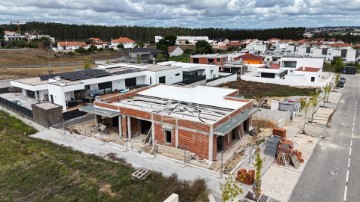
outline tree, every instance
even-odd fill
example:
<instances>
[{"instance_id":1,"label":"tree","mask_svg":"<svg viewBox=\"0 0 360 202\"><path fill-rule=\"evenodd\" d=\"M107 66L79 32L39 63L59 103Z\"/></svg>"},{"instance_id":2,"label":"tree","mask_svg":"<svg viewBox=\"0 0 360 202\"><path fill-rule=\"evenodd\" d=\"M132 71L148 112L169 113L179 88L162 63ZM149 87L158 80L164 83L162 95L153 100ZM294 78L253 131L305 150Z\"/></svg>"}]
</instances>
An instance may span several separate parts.
<instances>
[{"instance_id":1,"label":"tree","mask_svg":"<svg viewBox=\"0 0 360 202\"><path fill-rule=\"evenodd\" d=\"M323 101L324 99L324 105L323 105L325 108L325 103L328 102L329 96L332 88L332 84L330 83L329 83L325 85L324 90L324 96Z\"/></svg>"},{"instance_id":2,"label":"tree","mask_svg":"<svg viewBox=\"0 0 360 202\"><path fill-rule=\"evenodd\" d=\"M308 110L311 105L310 100L306 98L302 98L301 101L301 107L303 111L304 109L304 122L302 130L302 134L305 134L305 124L306 126L307 116Z\"/></svg>"},{"instance_id":3,"label":"tree","mask_svg":"<svg viewBox=\"0 0 360 202\"><path fill-rule=\"evenodd\" d=\"M312 111L312 115L311 122L313 122L313 118L316 110L316 108L319 102L318 97L319 99L320 92L318 88L315 93L311 95L310 100L310 106L313 107Z\"/></svg>"},{"instance_id":4,"label":"tree","mask_svg":"<svg viewBox=\"0 0 360 202\"><path fill-rule=\"evenodd\" d=\"M80 47L74 51L81 54L87 53L87 50L85 48L81 47Z\"/></svg>"},{"instance_id":5,"label":"tree","mask_svg":"<svg viewBox=\"0 0 360 202\"><path fill-rule=\"evenodd\" d=\"M201 54L207 54L214 53L214 52L211 45L206 41L202 40L201 40L197 42L196 45L196 53Z\"/></svg>"},{"instance_id":6,"label":"tree","mask_svg":"<svg viewBox=\"0 0 360 202\"><path fill-rule=\"evenodd\" d=\"M174 46L176 43L177 37L174 35L166 35L165 37L164 35L164 40L168 41L169 45L170 46Z\"/></svg>"},{"instance_id":7,"label":"tree","mask_svg":"<svg viewBox=\"0 0 360 202\"><path fill-rule=\"evenodd\" d=\"M331 63L333 65L335 72L340 73L342 69L344 66L344 64L342 58L338 56L334 56L336 57L333 57L333 59Z\"/></svg>"},{"instance_id":8,"label":"tree","mask_svg":"<svg viewBox=\"0 0 360 202\"><path fill-rule=\"evenodd\" d=\"M88 45L94 42L93 41L92 39L91 39L85 39L84 42Z\"/></svg>"},{"instance_id":9,"label":"tree","mask_svg":"<svg viewBox=\"0 0 360 202\"><path fill-rule=\"evenodd\" d=\"M91 67L90 61L91 60L87 59L84 61L84 69L90 69Z\"/></svg>"},{"instance_id":10,"label":"tree","mask_svg":"<svg viewBox=\"0 0 360 202\"><path fill-rule=\"evenodd\" d=\"M230 174L226 179L226 180L225 184L221 184L221 192L222 201L226 202L227 201L234 201L238 195L243 193L243 190L237 186L236 182L234 180Z\"/></svg>"},{"instance_id":11,"label":"tree","mask_svg":"<svg viewBox=\"0 0 360 202\"><path fill-rule=\"evenodd\" d=\"M146 45L144 43L140 41L136 41L135 43L135 47L140 48L142 48Z\"/></svg>"},{"instance_id":12,"label":"tree","mask_svg":"<svg viewBox=\"0 0 360 202\"><path fill-rule=\"evenodd\" d=\"M340 75L341 77L340 73L337 73L335 77L335 81L334 92L336 88L337 86L338 88L339 83Z\"/></svg>"},{"instance_id":13,"label":"tree","mask_svg":"<svg viewBox=\"0 0 360 202\"><path fill-rule=\"evenodd\" d=\"M159 62L163 61L164 59L164 55L162 53L158 53L156 56L156 61Z\"/></svg>"},{"instance_id":14,"label":"tree","mask_svg":"<svg viewBox=\"0 0 360 202\"><path fill-rule=\"evenodd\" d=\"M254 162L255 170L255 196L257 200L260 196L261 194L261 170L263 166L263 160L261 159L260 152L260 148L257 148L256 152L255 163Z\"/></svg>"}]
</instances>

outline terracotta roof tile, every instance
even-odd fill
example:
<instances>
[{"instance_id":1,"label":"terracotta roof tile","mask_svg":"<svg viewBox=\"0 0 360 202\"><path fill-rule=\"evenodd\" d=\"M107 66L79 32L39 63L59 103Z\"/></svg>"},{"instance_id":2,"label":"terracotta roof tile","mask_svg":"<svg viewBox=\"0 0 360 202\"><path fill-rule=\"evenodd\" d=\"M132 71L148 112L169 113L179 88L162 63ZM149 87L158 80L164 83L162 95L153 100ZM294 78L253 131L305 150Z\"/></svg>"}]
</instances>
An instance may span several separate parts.
<instances>
[{"instance_id":1,"label":"terracotta roof tile","mask_svg":"<svg viewBox=\"0 0 360 202\"><path fill-rule=\"evenodd\" d=\"M312 72L316 72L320 71L320 68L310 67L300 67L298 68L294 71L299 71Z\"/></svg>"},{"instance_id":2,"label":"terracotta roof tile","mask_svg":"<svg viewBox=\"0 0 360 202\"><path fill-rule=\"evenodd\" d=\"M120 37L120 38L112 40L111 42L116 43L128 43L135 42L135 41L126 37Z\"/></svg>"},{"instance_id":3,"label":"terracotta roof tile","mask_svg":"<svg viewBox=\"0 0 360 202\"><path fill-rule=\"evenodd\" d=\"M61 46L79 46L84 47L88 45L84 42L69 42L65 41L67 42L58 42L58 45Z\"/></svg>"}]
</instances>

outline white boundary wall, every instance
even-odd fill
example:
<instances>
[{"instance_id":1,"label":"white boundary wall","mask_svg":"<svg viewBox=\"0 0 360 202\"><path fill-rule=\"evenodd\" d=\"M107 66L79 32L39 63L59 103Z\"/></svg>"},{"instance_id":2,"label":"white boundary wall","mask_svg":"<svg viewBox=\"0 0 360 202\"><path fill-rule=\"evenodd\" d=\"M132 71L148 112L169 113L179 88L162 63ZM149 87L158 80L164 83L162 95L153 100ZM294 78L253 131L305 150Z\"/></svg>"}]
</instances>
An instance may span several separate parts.
<instances>
[{"instance_id":1,"label":"white boundary wall","mask_svg":"<svg viewBox=\"0 0 360 202\"><path fill-rule=\"evenodd\" d=\"M259 119L263 120L267 120L272 121L276 123L281 119L284 118L285 122L291 121L290 120L290 112L284 111L275 111L268 109L261 108L261 109L254 114L253 117Z\"/></svg>"},{"instance_id":2,"label":"white boundary wall","mask_svg":"<svg viewBox=\"0 0 360 202\"><path fill-rule=\"evenodd\" d=\"M303 76L297 76L287 75L285 79L281 79L263 78L254 76L242 75L241 78L242 80L249 81L259 82L264 83L268 83L275 84L292 86L303 87L312 87L321 88L325 86L328 83L332 81L332 76L331 76L323 82L316 82L304 81L304 80Z\"/></svg>"},{"instance_id":3,"label":"white boundary wall","mask_svg":"<svg viewBox=\"0 0 360 202\"><path fill-rule=\"evenodd\" d=\"M225 77L220 78L213 81L207 82L206 85L209 86L215 86L225 83L233 81L236 81L237 79L237 74L232 74L232 75ZM220 76L225 76L231 74L229 73L219 73Z\"/></svg>"}]
</instances>

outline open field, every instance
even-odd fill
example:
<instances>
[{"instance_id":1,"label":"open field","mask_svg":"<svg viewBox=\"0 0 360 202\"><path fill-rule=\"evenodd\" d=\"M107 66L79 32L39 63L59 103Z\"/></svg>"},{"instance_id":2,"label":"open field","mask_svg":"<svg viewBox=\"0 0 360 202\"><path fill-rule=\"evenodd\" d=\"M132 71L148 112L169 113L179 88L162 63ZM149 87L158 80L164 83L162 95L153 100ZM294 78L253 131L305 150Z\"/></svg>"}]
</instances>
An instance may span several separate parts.
<instances>
[{"instance_id":1,"label":"open field","mask_svg":"<svg viewBox=\"0 0 360 202\"><path fill-rule=\"evenodd\" d=\"M100 157L81 153L68 148L45 141L28 137L24 133L28 135L37 132L32 128L27 126L15 118L10 116L0 110L0 201L112 201L162 201L172 193L178 193L181 201L207 201L207 189L204 180L196 180L192 183L178 180L175 175L169 178L164 177L159 173L153 172L143 181L136 180L131 178L131 174L135 170L121 159L112 159L118 163L106 160ZM107 155L111 159L111 154Z\"/></svg>"},{"instance_id":2,"label":"open field","mask_svg":"<svg viewBox=\"0 0 360 202\"><path fill-rule=\"evenodd\" d=\"M49 67L29 68L0 68L0 80L5 79L18 79L32 77L36 77L40 75L45 75L49 73L49 71L52 71L52 73L56 73L74 71L74 70L83 69L83 65L75 65L73 66L53 67ZM91 65L94 66L96 65Z\"/></svg>"},{"instance_id":3,"label":"open field","mask_svg":"<svg viewBox=\"0 0 360 202\"><path fill-rule=\"evenodd\" d=\"M47 50L39 49L0 49L0 67L5 67L9 66L10 67L16 65L41 65L48 66L49 62L51 65L52 63L59 64L63 63L82 62L89 60L89 61L100 60L112 59L120 57L121 53L118 51L109 51L99 52L95 54L80 55L76 55L72 56L62 54Z\"/></svg>"},{"instance_id":4,"label":"open field","mask_svg":"<svg viewBox=\"0 0 360 202\"><path fill-rule=\"evenodd\" d=\"M182 56L177 56L169 57L169 61L175 61L179 62L188 63L190 62L190 56L188 55L180 55Z\"/></svg>"},{"instance_id":5,"label":"open field","mask_svg":"<svg viewBox=\"0 0 360 202\"><path fill-rule=\"evenodd\" d=\"M272 97L277 97L300 96L308 96L312 93L315 92L315 88L297 88L283 85L271 84L256 82L237 80L239 81L230 82L225 84L219 85L223 87L225 86L230 88L239 89L240 96L241 95L242 95L246 98Z\"/></svg>"}]
</instances>

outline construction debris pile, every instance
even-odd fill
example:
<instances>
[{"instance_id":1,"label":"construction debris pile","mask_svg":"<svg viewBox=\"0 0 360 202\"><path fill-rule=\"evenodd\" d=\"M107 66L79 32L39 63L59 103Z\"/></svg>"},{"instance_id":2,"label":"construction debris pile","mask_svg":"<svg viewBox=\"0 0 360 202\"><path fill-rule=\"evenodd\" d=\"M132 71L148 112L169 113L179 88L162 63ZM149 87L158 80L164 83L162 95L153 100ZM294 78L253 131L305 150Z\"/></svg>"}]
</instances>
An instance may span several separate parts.
<instances>
[{"instance_id":1,"label":"construction debris pile","mask_svg":"<svg viewBox=\"0 0 360 202\"><path fill-rule=\"evenodd\" d=\"M286 129L280 128L274 128L273 131L273 136L268 139L266 143L265 149L264 153L270 156L275 157L278 164L281 165L288 167L290 165L294 166L296 169L301 165L299 164L305 162L302 158L302 152L294 149L294 145L292 141L287 139L286 138Z\"/></svg>"},{"instance_id":2,"label":"construction debris pile","mask_svg":"<svg viewBox=\"0 0 360 202\"><path fill-rule=\"evenodd\" d=\"M241 169L240 170L239 169L236 177L236 180L248 185L252 185L254 181L255 175L255 170L251 170Z\"/></svg>"}]
</instances>

